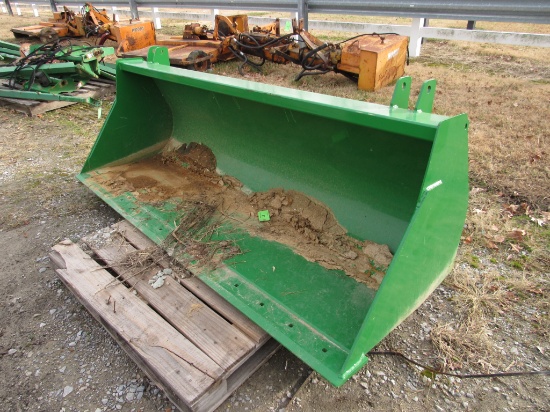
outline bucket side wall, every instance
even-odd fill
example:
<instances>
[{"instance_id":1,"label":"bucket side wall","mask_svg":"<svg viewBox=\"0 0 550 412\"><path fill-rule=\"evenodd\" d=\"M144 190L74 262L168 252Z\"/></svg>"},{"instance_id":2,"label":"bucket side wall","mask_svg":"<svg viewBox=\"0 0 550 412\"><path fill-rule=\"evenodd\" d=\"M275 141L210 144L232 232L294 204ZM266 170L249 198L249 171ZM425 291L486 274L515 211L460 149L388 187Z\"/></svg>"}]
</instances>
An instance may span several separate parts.
<instances>
[{"instance_id":1,"label":"bucket side wall","mask_svg":"<svg viewBox=\"0 0 550 412\"><path fill-rule=\"evenodd\" d=\"M153 154L161 150L164 144L171 136L173 127L172 114L169 107L153 79L131 73L117 69L117 89L116 98L97 139L80 173L85 173L109 164L128 163Z\"/></svg>"},{"instance_id":2,"label":"bucket side wall","mask_svg":"<svg viewBox=\"0 0 550 412\"><path fill-rule=\"evenodd\" d=\"M466 115L460 115L442 122L438 129L417 209L409 227L371 306L342 371L343 376L350 376L366 354L417 308L433 291L450 271L456 254L466 215L468 200L468 149L467 136L468 120Z\"/></svg>"}]
</instances>

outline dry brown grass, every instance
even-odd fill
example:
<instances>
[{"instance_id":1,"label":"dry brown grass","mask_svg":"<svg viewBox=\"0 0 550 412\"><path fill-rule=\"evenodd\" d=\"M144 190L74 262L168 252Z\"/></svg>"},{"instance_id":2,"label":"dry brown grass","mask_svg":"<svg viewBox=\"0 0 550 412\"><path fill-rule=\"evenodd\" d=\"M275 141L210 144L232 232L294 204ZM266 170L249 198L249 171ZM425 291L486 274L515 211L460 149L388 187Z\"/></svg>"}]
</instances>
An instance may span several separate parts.
<instances>
[{"instance_id":1,"label":"dry brown grass","mask_svg":"<svg viewBox=\"0 0 550 412\"><path fill-rule=\"evenodd\" d=\"M477 270L463 266L446 279L445 284L456 291L453 301L453 310L456 316L452 321L438 325L431 330L431 339L446 367L452 369L471 368L480 365L485 372L495 368L505 360L496 344L493 334L496 319L506 319L513 328L521 318L532 324L532 328L542 340L546 339L549 325L547 317L541 316L526 316L523 312L524 307L538 307L540 313L547 313L548 305L543 299L543 295L548 295L548 284L544 293L540 284L525 274L515 273L509 270L502 272L494 269L484 270ZM515 339L522 340L518 335Z\"/></svg>"},{"instance_id":2,"label":"dry brown grass","mask_svg":"<svg viewBox=\"0 0 550 412\"><path fill-rule=\"evenodd\" d=\"M470 195L470 206L455 269L443 284L455 291L452 308L455 317L452 321L437 325L431 332L432 341L447 367L454 368L468 367L487 371L501 368L505 361L493 337L495 323L506 322L511 330L516 328L529 331L530 339L546 341L550 327L550 321L548 317L550 288L548 275L550 248L550 232L548 228L548 213L530 210L527 204L510 204L499 194L485 189L473 188Z\"/></svg>"},{"instance_id":3,"label":"dry brown grass","mask_svg":"<svg viewBox=\"0 0 550 412\"><path fill-rule=\"evenodd\" d=\"M30 13L26 13L22 16L11 16L0 14L0 40L6 41L14 43L18 43L10 30L11 28L37 24L40 20L40 18L37 18L32 15L32 8ZM13 9L15 7L12 5Z\"/></svg>"},{"instance_id":4,"label":"dry brown grass","mask_svg":"<svg viewBox=\"0 0 550 412\"><path fill-rule=\"evenodd\" d=\"M183 202L179 207L179 212L181 216L179 225L174 229L164 243L163 249L169 251L170 256L182 266L196 274L205 269L212 270L216 269L225 261L242 253L235 240L218 240L219 232L228 232L224 227L224 218L214 217L218 205L211 205L201 202Z\"/></svg>"},{"instance_id":5,"label":"dry brown grass","mask_svg":"<svg viewBox=\"0 0 550 412\"><path fill-rule=\"evenodd\" d=\"M495 351L490 337L487 332L486 322L482 319L473 317L468 317L459 323L454 322L434 327L430 332L431 340L437 351L441 364L440 366L441 370L450 370L463 369L466 365L470 366L475 365L476 369L480 368L486 372L493 370L494 356Z\"/></svg>"},{"instance_id":6,"label":"dry brown grass","mask_svg":"<svg viewBox=\"0 0 550 412\"><path fill-rule=\"evenodd\" d=\"M543 270L548 268L550 247L550 233L548 229L549 213L539 210L531 210L528 204L524 203L520 204L509 203L507 198L498 193L491 193L484 189L474 187L470 194L470 207L466 222L463 239L464 243L463 250L468 250L484 248L495 254L501 254L505 261L517 269L536 270ZM520 259L521 263L516 258Z\"/></svg>"},{"instance_id":7,"label":"dry brown grass","mask_svg":"<svg viewBox=\"0 0 550 412\"><path fill-rule=\"evenodd\" d=\"M519 322L524 321L532 325L533 332L537 332L543 340L547 336L549 324L547 316L530 316L524 312L524 307L536 307L538 314L548 313L548 304L545 298L550 290L548 281L537 271L518 270L514 268L496 264L496 260L484 250L462 248L457 267L444 283L456 292L452 299L455 318L451 321L439 324L431 330L431 339L445 366L450 369L477 368L487 371L498 369L506 359L496 345L493 335L495 319L506 319L512 328ZM493 259L495 263L489 263Z\"/></svg>"}]
</instances>

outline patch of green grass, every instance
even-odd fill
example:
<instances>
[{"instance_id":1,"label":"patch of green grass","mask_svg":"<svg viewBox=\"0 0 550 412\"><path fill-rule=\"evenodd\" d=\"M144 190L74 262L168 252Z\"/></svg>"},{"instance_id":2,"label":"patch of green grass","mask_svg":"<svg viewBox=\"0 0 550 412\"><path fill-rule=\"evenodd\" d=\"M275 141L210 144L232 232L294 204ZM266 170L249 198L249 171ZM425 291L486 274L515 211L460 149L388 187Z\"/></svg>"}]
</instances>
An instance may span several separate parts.
<instances>
[{"instance_id":1,"label":"patch of green grass","mask_svg":"<svg viewBox=\"0 0 550 412\"><path fill-rule=\"evenodd\" d=\"M521 243L522 248L523 246L524 251L528 252L532 252L533 250L533 248L529 245L525 243ZM526 256L522 256L522 258L527 259L527 257Z\"/></svg>"},{"instance_id":2,"label":"patch of green grass","mask_svg":"<svg viewBox=\"0 0 550 412\"><path fill-rule=\"evenodd\" d=\"M332 42L332 43L344 41L350 38L350 36L346 35L329 35L319 34L321 35L317 36L319 39L328 42Z\"/></svg>"},{"instance_id":3,"label":"patch of green grass","mask_svg":"<svg viewBox=\"0 0 550 412\"><path fill-rule=\"evenodd\" d=\"M477 269L481 267L481 263L480 259L476 256L474 255L470 255L468 261L469 265L472 267Z\"/></svg>"},{"instance_id":4,"label":"patch of green grass","mask_svg":"<svg viewBox=\"0 0 550 412\"><path fill-rule=\"evenodd\" d=\"M529 295L525 294L524 292L520 290L516 290L515 293L516 296L522 300L525 300L529 298Z\"/></svg>"},{"instance_id":5,"label":"patch of green grass","mask_svg":"<svg viewBox=\"0 0 550 412\"><path fill-rule=\"evenodd\" d=\"M261 17L269 14L270 13L259 11L250 11L246 14L250 17Z\"/></svg>"},{"instance_id":6,"label":"patch of green grass","mask_svg":"<svg viewBox=\"0 0 550 412\"><path fill-rule=\"evenodd\" d=\"M519 223L530 223L531 219L528 215L517 215L513 217L513 220Z\"/></svg>"},{"instance_id":7,"label":"patch of green grass","mask_svg":"<svg viewBox=\"0 0 550 412\"><path fill-rule=\"evenodd\" d=\"M435 380L436 374L435 372L425 369L420 373L423 377L424 376L431 380Z\"/></svg>"},{"instance_id":8,"label":"patch of green grass","mask_svg":"<svg viewBox=\"0 0 550 412\"><path fill-rule=\"evenodd\" d=\"M548 229L541 229L538 231L538 235L547 242L547 246L550 247L550 228L546 228Z\"/></svg>"},{"instance_id":9,"label":"patch of green grass","mask_svg":"<svg viewBox=\"0 0 550 412\"><path fill-rule=\"evenodd\" d=\"M41 185L42 181L41 179L32 179L34 180L30 180L27 184L27 190L29 189L33 189L38 187Z\"/></svg>"},{"instance_id":10,"label":"patch of green grass","mask_svg":"<svg viewBox=\"0 0 550 412\"><path fill-rule=\"evenodd\" d=\"M73 174L65 170L60 169L56 167L52 169L51 173L54 175L61 177L73 177Z\"/></svg>"},{"instance_id":11,"label":"patch of green grass","mask_svg":"<svg viewBox=\"0 0 550 412\"><path fill-rule=\"evenodd\" d=\"M437 67L448 68L452 65L450 63L427 61L429 62L424 62L425 65L429 67ZM423 62L421 61L420 61L421 63ZM421 59L416 59L419 60Z\"/></svg>"},{"instance_id":12,"label":"patch of green grass","mask_svg":"<svg viewBox=\"0 0 550 412\"><path fill-rule=\"evenodd\" d=\"M524 269L523 263L518 260L512 260L509 262L509 266L515 269L522 270Z\"/></svg>"}]
</instances>

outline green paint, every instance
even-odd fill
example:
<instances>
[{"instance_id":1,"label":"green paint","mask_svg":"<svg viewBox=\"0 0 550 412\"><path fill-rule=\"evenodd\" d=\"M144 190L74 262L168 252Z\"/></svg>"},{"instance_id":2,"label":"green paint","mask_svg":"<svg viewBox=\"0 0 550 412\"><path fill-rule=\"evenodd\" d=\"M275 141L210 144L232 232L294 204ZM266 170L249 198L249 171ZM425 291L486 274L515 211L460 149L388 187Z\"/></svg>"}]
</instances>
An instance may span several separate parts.
<instances>
[{"instance_id":1,"label":"green paint","mask_svg":"<svg viewBox=\"0 0 550 412\"><path fill-rule=\"evenodd\" d=\"M270 215L268 210L263 210L258 212L258 219L260 222L269 221L270 219Z\"/></svg>"},{"instance_id":2,"label":"green paint","mask_svg":"<svg viewBox=\"0 0 550 412\"><path fill-rule=\"evenodd\" d=\"M390 103L390 107L394 107L404 109L408 109L409 100L412 80L410 76L404 76L397 80L392 97L392 99Z\"/></svg>"},{"instance_id":3,"label":"green paint","mask_svg":"<svg viewBox=\"0 0 550 412\"><path fill-rule=\"evenodd\" d=\"M23 99L27 99L43 101L65 101L81 103L87 103L97 107L101 107L101 101L88 97L85 98L83 97L46 93L32 91L12 90L0 90L0 97L16 98Z\"/></svg>"},{"instance_id":4,"label":"green paint","mask_svg":"<svg viewBox=\"0 0 550 412\"><path fill-rule=\"evenodd\" d=\"M116 196L97 186L90 178L104 166L125 163L155 155L170 141L204 143L214 151L220 171L237 178L251 191L263 191L279 187L301 191L329 206L340 223L355 237L388 244L395 255L389 268L379 289L375 291L335 270L328 270L316 263L307 261L285 246L233 230L220 230L219 238L235 240L245 253L227 260L224 267L214 270L196 270L200 278L284 345L335 385L341 385L367 362L365 354L420 305L450 270L456 252L466 213L468 191L467 174L467 117L463 115L449 118L425 112L434 99L424 98L417 105L422 111L408 111L405 104L406 91L397 96L398 107L388 107L173 68L163 64L162 54L155 53L156 64L137 60L117 61L117 98L78 179L156 242L161 243L178 224L177 204L186 199L168 199L162 204L144 204L128 193Z\"/></svg>"},{"instance_id":5,"label":"green paint","mask_svg":"<svg viewBox=\"0 0 550 412\"><path fill-rule=\"evenodd\" d=\"M433 105L435 94L436 86L436 82L433 78L423 83L415 108L416 111L420 111L428 113L431 113L433 109Z\"/></svg>"}]
</instances>

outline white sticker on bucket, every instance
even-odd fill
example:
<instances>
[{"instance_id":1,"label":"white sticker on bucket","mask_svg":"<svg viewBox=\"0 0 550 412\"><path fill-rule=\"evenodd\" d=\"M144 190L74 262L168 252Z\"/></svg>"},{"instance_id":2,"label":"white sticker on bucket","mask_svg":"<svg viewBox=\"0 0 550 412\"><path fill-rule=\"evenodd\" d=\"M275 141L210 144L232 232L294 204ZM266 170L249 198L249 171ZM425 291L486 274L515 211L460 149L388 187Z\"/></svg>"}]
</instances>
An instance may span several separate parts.
<instances>
[{"instance_id":1,"label":"white sticker on bucket","mask_svg":"<svg viewBox=\"0 0 550 412\"><path fill-rule=\"evenodd\" d=\"M427 192L428 192L439 186L443 184L442 180L439 180L425 188Z\"/></svg>"}]
</instances>

